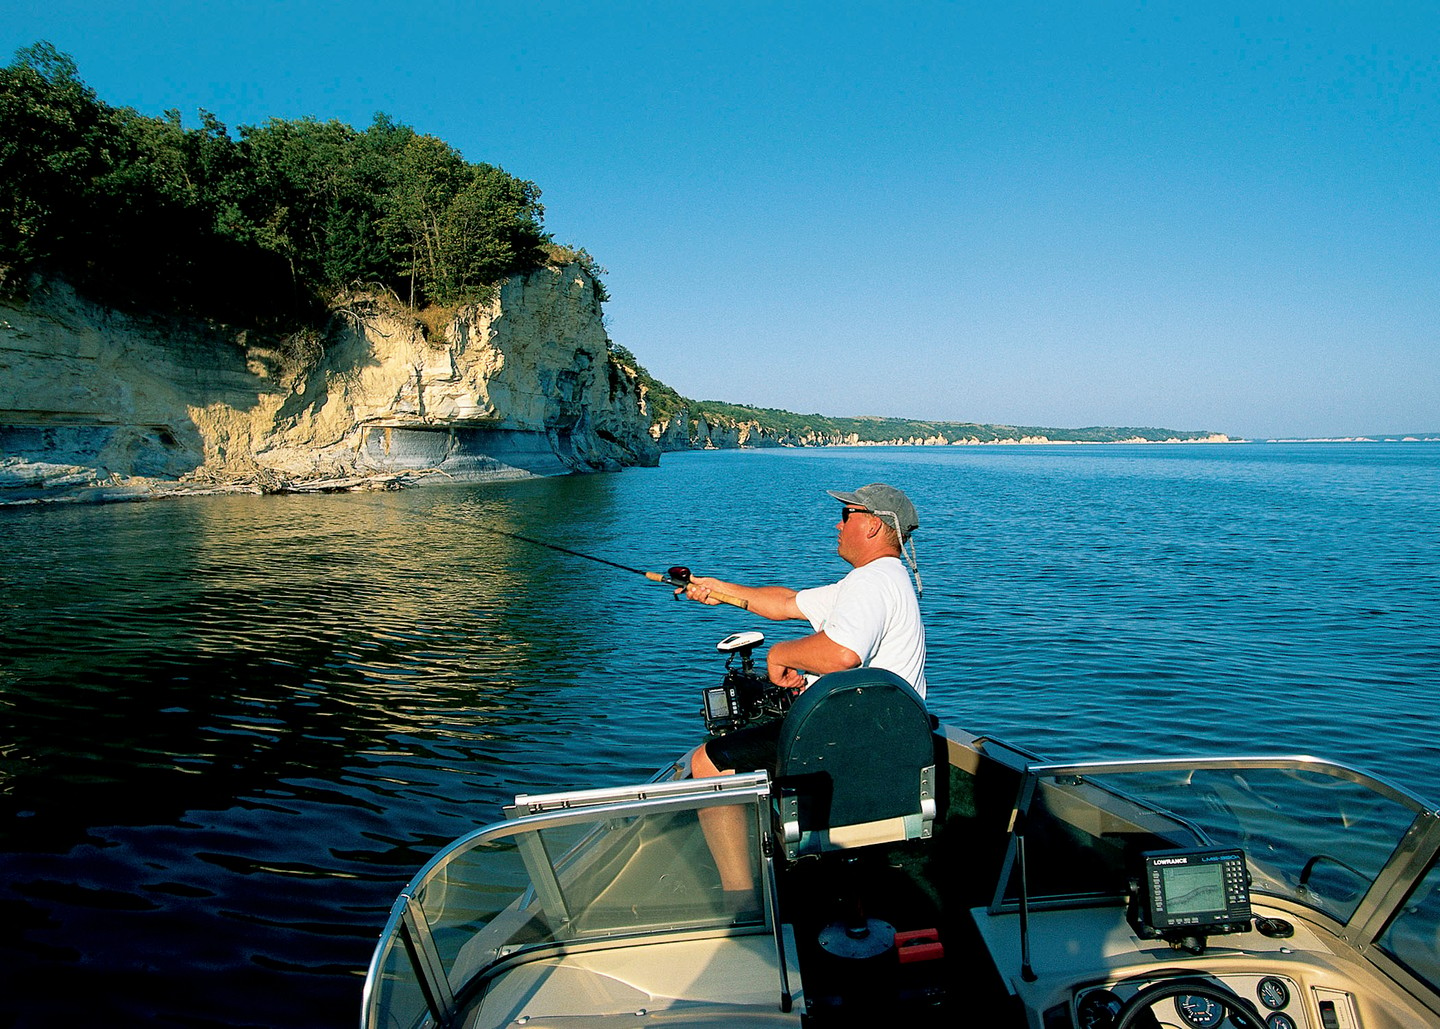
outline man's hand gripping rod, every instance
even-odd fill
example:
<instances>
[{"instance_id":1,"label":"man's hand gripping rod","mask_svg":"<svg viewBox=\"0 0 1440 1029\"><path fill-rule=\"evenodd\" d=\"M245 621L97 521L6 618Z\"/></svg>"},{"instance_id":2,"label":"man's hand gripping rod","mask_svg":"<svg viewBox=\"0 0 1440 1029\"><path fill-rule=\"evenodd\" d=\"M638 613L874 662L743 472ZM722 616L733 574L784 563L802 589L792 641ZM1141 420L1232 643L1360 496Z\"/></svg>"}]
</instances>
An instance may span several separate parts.
<instances>
[{"instance_id":1,"label":"man's hand gripping rod","mask_svg":"<svg viewBox=\"0 0 1440 1029\"><path fill-rule=\"evenodd\" d=\"M646 578L671 585L677 588L675 599L680 600L679 591L690 585L692 573L689 568L682 566L672 566L666 573L644 572ZM717 601L748 610L750 602L721 591L712 589L709 596Z\"/></svg>"}]
</instances>

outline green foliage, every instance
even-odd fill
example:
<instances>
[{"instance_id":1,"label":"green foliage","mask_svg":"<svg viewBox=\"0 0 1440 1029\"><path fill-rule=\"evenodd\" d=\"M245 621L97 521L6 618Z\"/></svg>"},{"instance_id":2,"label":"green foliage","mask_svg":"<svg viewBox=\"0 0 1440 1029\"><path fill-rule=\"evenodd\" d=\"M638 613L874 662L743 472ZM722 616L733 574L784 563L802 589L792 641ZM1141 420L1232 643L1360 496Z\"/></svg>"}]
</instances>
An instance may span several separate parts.
<instances>
[{"instance_id":1,"label":"green foliage","mask_svg":"<svg viewBox=\"0 0 1440 1029\"><path fill-rule=\"evenodd\" d=\"M669 386L656 379L642 366L628 348L610 341L608 344L613 360L633 371L638 382L644 389L647 416L652 424L665 421L693 404Z\"/></svg>"},{"instance_id":2,"label":"green foliage","mask_svg":"<svg viewBox=\"0 0 1440 1029\"><path fill-rule=\"evenodd\" d=\"M104 105L79 80L74 62L44 42L18 52L14 64L0 71L0 285L16 290L30 271L56 272L100 300L123 306L160 308L244 321L296 322L319 312L324 302L355 282L379 284L417 307L481 302L498 280L543 265L547 243L538 187L488 164L467 162L450 145L379 115L364 133L340 122L274 120L238 130L238 140L211 114L201 111L199 128L184 129L177 111L158 119Z\"/></svg>"},{"instance_id":3,"label":"green foliage","mask_svg":"<svg viewBox=\"0 0 1440 1029\"><path fill-rule=\"evenodd\" d=\"M0 70L0 284L13 288L16 279L30 264L66 244L83 220L85 191L89 183L109 170L111 157L107 143L112 130L106 110L97 101L94 93L79 81L75 63L46 42L17 51L15 63Z\"/></svg>"}]
</instances>

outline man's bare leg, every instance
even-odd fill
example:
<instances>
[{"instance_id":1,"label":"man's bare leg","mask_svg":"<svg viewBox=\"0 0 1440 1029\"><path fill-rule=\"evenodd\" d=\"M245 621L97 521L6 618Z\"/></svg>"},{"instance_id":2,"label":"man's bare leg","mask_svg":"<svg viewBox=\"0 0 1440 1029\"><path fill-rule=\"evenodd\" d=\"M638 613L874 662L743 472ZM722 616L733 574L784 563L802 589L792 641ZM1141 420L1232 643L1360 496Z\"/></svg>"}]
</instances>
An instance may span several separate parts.
<instances>
[{"instance_id":1,"label":"man's bare leg","mask_svg":"<svg viewBox=\"0 0 1440 1029\"><path fill-rule=\"evenodd\" d=\"M754 888L747 823L747 811L739 805L700 808L697 812L702 831L720 875L722 889L727 892L751 893ZM734 774L734 769L716 769L703 744L691 754L692 778L702 778Z\"/></svg>"}]
</instances>

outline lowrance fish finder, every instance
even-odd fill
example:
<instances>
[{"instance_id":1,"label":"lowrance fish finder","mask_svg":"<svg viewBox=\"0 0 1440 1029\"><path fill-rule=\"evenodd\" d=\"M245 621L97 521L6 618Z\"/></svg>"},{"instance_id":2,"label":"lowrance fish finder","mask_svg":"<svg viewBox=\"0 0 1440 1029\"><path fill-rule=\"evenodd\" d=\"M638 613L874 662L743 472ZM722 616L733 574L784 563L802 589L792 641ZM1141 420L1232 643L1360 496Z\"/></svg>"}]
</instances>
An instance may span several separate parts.
<instances>
[{"instance_id":1,"label":"lowrance fish finder","mask_svg":"<svg viewBox=\"0 0 1440 1029\"><path fill-rule=\"evenodd\" d=\"M722 685L702 690L704 715L707 732L718 735L743 727L759 719L782 716L789 705L793 695L789 691L773 685L763 676L756 673L752 651L764 642L764 635L757 631L736 632L719 642L716 650L727 655L726 674ZM737 654L740 659L740 669L732 666Z\"/></svg>"},{"instance_id":2,"label":"lowrance fish finder","mask_svg":"<svg viewBox=\"0 0 1440 1029\"><path fill-rule=\"evenodd\" d=\"M1146 939L1166 939L1174 946L1202 953L1207 935L1243 932L1251 930L1250 882L1243 850L1233 848L1194 848L1146 852L1141 855L1142 867L1139 879L1132 882L1132 894L1127 917L1137 935Z\"/></svg>"}]
</instances>

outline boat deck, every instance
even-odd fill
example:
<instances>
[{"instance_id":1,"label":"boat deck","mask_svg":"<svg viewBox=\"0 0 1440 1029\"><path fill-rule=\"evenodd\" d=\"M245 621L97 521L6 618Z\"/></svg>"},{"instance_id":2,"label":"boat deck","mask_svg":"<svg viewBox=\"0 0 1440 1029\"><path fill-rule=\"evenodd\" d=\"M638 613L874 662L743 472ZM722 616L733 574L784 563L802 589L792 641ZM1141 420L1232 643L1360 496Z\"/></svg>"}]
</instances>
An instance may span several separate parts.
<instances>
[{"instance_id":1,"label":"boat deck","mask_svg":"<svg viewBox=\"0 0 1440 1029\"><path fill-rule=\"evenodd\" d=\"M522 1024L527 1029L575 1029L662 1024L702 1029L747 1025L797 1026L800 1015L781 1011L771 938L754 935L651 944L538 959L515 967L495 981L463 1024L469 1029Z\"/></svg>"}]
</instances>

